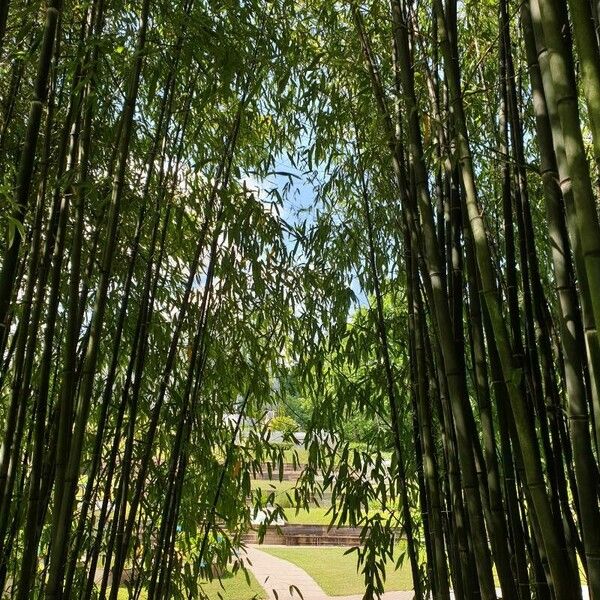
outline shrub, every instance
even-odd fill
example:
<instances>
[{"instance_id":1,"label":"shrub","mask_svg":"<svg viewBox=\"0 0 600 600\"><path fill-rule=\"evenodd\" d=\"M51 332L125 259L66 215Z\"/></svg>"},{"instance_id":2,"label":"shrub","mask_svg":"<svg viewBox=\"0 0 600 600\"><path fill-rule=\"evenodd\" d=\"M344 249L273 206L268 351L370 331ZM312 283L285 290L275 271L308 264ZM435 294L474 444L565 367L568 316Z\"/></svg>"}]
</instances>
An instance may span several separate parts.
<instances>
[{"instance_id":1,"label":"shrub","mask_svg":"<svg viewBox=\"0 0 600 600\"><path fill-rule=\"evenodd\" d=\"M292 434L299 431L299 424L291 417L283 415L279 416L276 416L271 419L269 423L269 429L275 431L279 431L285 434Z\"/></svg>"}]
</instances>

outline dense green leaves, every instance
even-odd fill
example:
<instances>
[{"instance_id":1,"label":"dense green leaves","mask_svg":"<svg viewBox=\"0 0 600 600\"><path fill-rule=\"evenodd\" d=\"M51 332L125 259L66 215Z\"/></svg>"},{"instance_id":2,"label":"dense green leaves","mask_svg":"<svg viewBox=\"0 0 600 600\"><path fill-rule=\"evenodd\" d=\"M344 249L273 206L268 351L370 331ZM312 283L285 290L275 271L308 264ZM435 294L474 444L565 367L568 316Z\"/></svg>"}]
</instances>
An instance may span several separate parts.
<instances>
[{"instance_id":1,"label":"dense green leaves","mask_svg":"<svg viewBox=\"0 0 600 600\"><path fill-rule=\"evenodd\" d=\"M278 519L284 512L324 504L332 525L362 528L357 558L368 599L384 591L387 559L411 562L416 597L494 598L493 562L505 597L579 598L579 562L594 599L600 594L600 540L597 469L600 424L598 310L597 89L597 5L587 1L475 2L295 2L284 0L152 2L33 2L13 0L0 8L0 426L0 589L11 598L117 598L120 575L132 581L130 597L202 597L201 578L228 564L259 509ZM261 470L276 477L302 454L302 476L286 496L251 485ZM270 439L274 428L290 434L301 428L306 435L302 450ZM398 535L407 537L406 554L398 555Z\"/></svg>"}]
</instances>

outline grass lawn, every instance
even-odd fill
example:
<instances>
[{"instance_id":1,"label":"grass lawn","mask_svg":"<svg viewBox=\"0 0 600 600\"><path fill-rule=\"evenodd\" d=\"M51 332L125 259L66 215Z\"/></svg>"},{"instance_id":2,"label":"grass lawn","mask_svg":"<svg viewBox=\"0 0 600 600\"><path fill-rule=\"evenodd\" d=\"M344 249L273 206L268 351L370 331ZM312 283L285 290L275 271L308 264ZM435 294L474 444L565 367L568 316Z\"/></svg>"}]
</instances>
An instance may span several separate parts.
<instances>
[{"instance_id":1,"label":"grass lawn","mask_svg":"<svg viewBox=\"0 0 600 600\"><path fill-rule=\"evenodd\" d=\"M123 587L119 588L118 596L118 600L128 600L129 597L127 588ZM144 588L141 592L140 596L140 600L146 600L147 598L147 593L145 589Z\"/></svg>"},{"instance_id":2,"label":"grass lawn","mask_svg":"<svg viewBox=\"0 0 600 600\"><path fill-rule=\"evenodd\" d=\"M293 503L287 497L288 492L293 499L293 492L291 492L296 483L291 481L259 480L252 480L251 485L253 490L262 490L263 497L268 496L270 493L275 492L275 502L284 508L286 519L289 524L318 525L329 525L331 521L331 513L326 515L329 506L322 500L319 501L319 506L315 505L311 506L309 510L300 509L297 513ZM377 512L375 507L370 513Z\"/></svg>"},{"instance_id":3,"label":"grass lawn","mask_svg":"<svg viewBox=\"0 0 600 600\"><path fill-rule=\"evenodd\" d=\"M356 562L357 558L356 553L344 555L346 548L336 547L277 547L261 546L261 550L279 558L286 560L300 567L313 577L327 594L333 596L359 594L364 592L364 584L363 575L357 572ZM387 563L385 591L412 590L412 579L407 558L403 565L395 572L393 563Z\"/></svg>"},{"instance_id":4,"label":"grass lawn","mask_svg":"<svg viewBox=\"0 0 600 600\"><path fill-rule=\"evenodd\" d=\"M307 464L308 460L309 454L308 450L302 446L295 446L295 447L287 449L284 452L285 461L289 463L293 463L294 459L294 455L296 456L295 460L299 463L300 467Z\"/></svg>"},{"instance_id":5,"label":"grass lawn","mask_svg":"<svg viewBox=\"0 0 600 600\"><path fill-rule=\"evenodd\" d=\"M295 508L285 508L285 513L288 524L316 525L330 525L333 512L326 514L330 507L328 506L312 506L309 511L302 509L296 514ZM371 517L378 512L375 508L368 512Z\"/></svg>"},{"instance_id":6,"label":"grass lawn","mask_svg":"<svg viewBox=\"0 0 600 600\"><path fill-rule=\"evenodd\" d=\"M253 575L248 571L250 586L243 571L238 571L235 575L223 578L221 581L215 580L203 584L202 588L205 594L212 600L222 599L223 600L260 600L268 598L266 594Z\"/></svg>"},{"instance_id":7,"label":"grass lawn","mask_svg":"<svg viewBox=\"0 0 600 600\"><path fill-rule=\"evenodd\" d=\"M310 511L300 510L297 514L295 508L286 508L285 513L288 524L318 525L329 525L331 521L331 513L327 515L325 514L329 507L311 507Z\"/></svg>"},{"instance_id":8,"label":"grass lawn","mask_svg":"<svg viewBox=\"0 0 600 600\"><path fill-rule=\"evenodd\" d=\"M284 508L286 519L289 524L302 524L329 525L331 515L325 515L328 509L326 506L311 506L310 511L300 509L296 515L296 510L288 499L286 493L290 491L294 486L295 482L286 481L280 482L276 481L254 480L251 487L255 490L261 489L264 497L275 491L275 502ZM293 499L293 492L290 494Z\"/></svg>"},{"instance_id":9,"label":"grass lawn","mask_svg":"<svg viewBox=\"0 0 600 600\"><path fill-rule=\"evenodd\" d=\"M202 588L207 597L211 600L263 600L267 598L267 594L259 584L252 574L248 572L250 582L249 586L243 571L239 571L234 575L223 577L220 584L218 580L203 583ZM118 600L128 600L128 593L126 588L121 588L118 596ZM139 600L147 600L147 595L144 589Z\"/></svg>"},{"instance_id":10,"label":"grass lawn","mask_svg":"<svg viewBox=\"0 0 600 600\"><path fill-rule=\"evenodd\" d=\"M284 452L285 461L292 464L294 451L296 452L298 461L299 461L300 465L304 466L308 463L309 455L309 450L301 446L295 446L292 448L287 448ZM366 444L356 443L351 443L350 446L351 448L355 447L363 450L367 450ZM392 451L381 452L384 459L391 459L392 455Z\"/></svg>"},{"instance_id":11,"label":"grass lawn","mask_svg":"<svg viewBox=\"0 0 600 600\"><path fill-rule=\"evenodd\" d=\"M251 481L251 488L254 490L261 489L265 495L274 491L278 493L281 492L285 492L290 490L296 485L296 481L287 481L289 480L280 481L276 479L268 480L255 479Z\"/></svg>"}]
</instances>

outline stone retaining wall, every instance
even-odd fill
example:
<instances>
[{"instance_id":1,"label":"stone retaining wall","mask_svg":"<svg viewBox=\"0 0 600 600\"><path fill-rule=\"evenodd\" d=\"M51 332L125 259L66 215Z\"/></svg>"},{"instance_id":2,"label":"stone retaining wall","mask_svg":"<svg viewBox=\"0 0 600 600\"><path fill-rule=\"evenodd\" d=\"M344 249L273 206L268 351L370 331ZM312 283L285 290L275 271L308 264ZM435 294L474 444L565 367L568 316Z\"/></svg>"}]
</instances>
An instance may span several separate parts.
<instances>
[{"instance_id":1,"label":"stone retaining wall","mask_svg":"<svg viewBox=\"0 0 600 600\"><path fill-rule=\"evenodd\" d=\"M329 529L327 525L287 525L279 527L268 526L262 543L270 545L310 546L315 545L348 546L355 546L360 544L360 528L346 527L333 528ZM258 530L251 530L244 537L244 543L258 543Z\"/></svg>"}]
</instances>

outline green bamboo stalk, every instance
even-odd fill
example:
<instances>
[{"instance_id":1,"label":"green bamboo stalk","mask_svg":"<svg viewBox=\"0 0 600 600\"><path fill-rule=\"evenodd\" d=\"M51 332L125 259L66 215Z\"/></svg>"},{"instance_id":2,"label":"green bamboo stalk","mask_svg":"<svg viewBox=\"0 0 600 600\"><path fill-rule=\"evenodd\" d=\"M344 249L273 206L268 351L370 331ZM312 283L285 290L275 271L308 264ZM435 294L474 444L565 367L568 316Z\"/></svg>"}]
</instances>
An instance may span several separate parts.
<instances>
[{"instance_id":1,"label":"green bamboo stalk","mask_svg":"<svg viewBox=\"0 0 600 600\"><path fill-rule=\"evenodd\" d=\"M440 34L441 48L456 129L457 144L466 208L471 229L484 297L493 330L514 416L527 479L527 485L532 502L532 507L539 522L556 595L566 600L570 598L577 599L581 598L581 591L577 586L577 578L561 545L545 486L537 442L527 415L524 399L519 391L523 372L514 364L508 332L504 320L496 291L494 274L484 221L479 207L473 167L462 99L461 85L451 44L447 34L444 12L441 0L435 0L434 6Z\"/></svg>"},{"instance_id":2,"label":"green bamboo stalk","mask_svg":"<svg viewBox=\"0 0 600 600\"><path fill-rule=\"evenodd\" d=\"M571 440L573 446L583 534L587 563L588 584L594 597L600 593L596 588L598 584L598 563L600 534L596 525L600 520L594 482L597 478L597 468L592 450L583 373L583 359L580 352L584 345L578 320L578 304L570 278L568 241L562 208L562 196L558 180L556 161L552 144L552 135L533 38L533 28L529 6L523 5L521 9L522 21L525 30L531 79L535 102L537 131L542 161L542 173L550 231L554 243L552 256L561 310L561 340L563 345Z\"/></svg>"},{"instance_id":3,"label":"green bamboo stalk","mask_svg":"<svg viewBox=\"0 0 600 600\"><path fill-rule=\"evenodd\" d=\"M50 0L46 9L43 36L37 67L37 71L27 124L27 128L21 153L15 189L15 203L17 207L14 217L19 223L23 224L27 212L37 152L37 144L43 112L47 105L49 85L49 75L51 62L58 33L59 18L62 7L62 0ZM12 244L6 251L0 273L0 349L4 349L8 332L8 322L10 305L15 285L15 280L22 237L20 230L16 228Z\"/></svg>"},{"instance_id":4,"label":"green bamboo stalk","mask_svg":"<svg viewBox=\"0 0 600 600\"><path fill-rule=\"evenodd\" d=\"M140 28L136 45L136 52L123 112L123 128L120 139L118 165L114 178L109 209L109 224L102 257L102 274L95 306L89 341L87 346L78 400L78 409L75 421L75 427L65 474L64 494L55 508L61 512L54 525L51 545L50 574L45 596L49 600L56 598L60 593L62 570L66 562L70 525L81 458L84 435L90 408L94 377L97 364L101 333L106 309L108 288L117 239L119 218L125 180L129 145L132 133L133 118L139 85L149 17L149 0L144 0L141 13Z\"/></svg>"},{"instance_id":5,"label":"green bamboo stalk","mask_svg":"<svg viewBox=\"0 0 600 600\"><path fill-rule=\"evenodd\" d=\"M410 510L410 501L408 495L408 488L405 470L405 459L402 448L398 401L395 381L389 349L388 332L385 320L381 284L378 272L375 250L373 226L368 191L364 173L362 169L360 151L357 147L363 209L367 232L368 248L368 258L375 295L377 320L377 327L386 381L386 387L391 416L394 445L398 467L399 486L402 500L403 520L403 528L407 541L407 547L413 580L415 598L419 600L425 598L420 574L418 552L416 546L414 526Z\"/></svg>"},{"instance_id":6,"label":"green bamboo stalk","mask_svg":"<svg viewBox=\"0 0 600 600\"><path fill-rule=\"evenodd\" d=\"M549 53L548 61L552 80L544 79L545 90L548 95L548 87L552 87L556 100L557 111L563 134L564 149L572 188L575 211L575 217L580 238L581 250L586 273L593 314L596 323L600 322L600 227L595 199L593 193L589 165L587 161L580 123L577 101L577 95L565 45L561 32L563 25L561 17L554 2L550 0L540 0L538 9L538 0L531 0L531 12L534 24L539 23L544 34ZM594 86L588 62L585 67L586 71L586 88ZM593 40L585 42L580 31L578 44L585 43L593 47ZM599 107L594 103L592 118L597 120ZM591 91L595 94L600 94L599 90ZM595 53L592 47L590 53Z\"/></svg>"}]
</instances>

